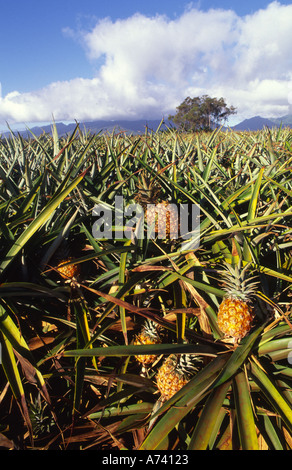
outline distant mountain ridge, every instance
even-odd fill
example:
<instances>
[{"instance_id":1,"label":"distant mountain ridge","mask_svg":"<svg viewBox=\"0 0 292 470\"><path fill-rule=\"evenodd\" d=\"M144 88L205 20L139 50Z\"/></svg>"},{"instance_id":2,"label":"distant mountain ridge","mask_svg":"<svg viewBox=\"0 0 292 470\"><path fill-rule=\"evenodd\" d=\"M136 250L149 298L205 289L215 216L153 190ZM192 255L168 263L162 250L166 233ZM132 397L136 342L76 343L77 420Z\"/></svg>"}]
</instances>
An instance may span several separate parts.
<instances>
[{"instance_id":1,"label":"distant mountain ridge","mask_svg":"<svg viewBox=\"0 0 292 470\"><path fill-rule=\"evenodd\" d=\"M143 119L139 120L130 121L126 120L116 120L112 121L108 120L103 120L83 122L78 123L81 130L85 130L92 133L112 132L114 129L117 132L123 132L136 134L137 133L145 133L146 126L151 131L156 131L160 125L161 125L161 129L165 129L167 125L170 126L170 122L166 120L161 124L161 120L152 120ZM13 131L14 133L18 133L24 137L31 137L33 133L37 137L44 133L52 133L52 125L51 125L37 126L26 129L28 130ZM67 124L58 121L56 124L57 131L59 136L70 134L76 127L76 122ZM2 134L4 136L8 136L12 133L10 131Z\"/></svg>"},{"instance_id":2,"label":"distant mountain ridge","mask_svg":"<svg viewBox=\"0 0 292 470\"><path fill-rule=\"evenodd\" d=\"M242 131L255 131L263 129L265 127L270 128L277 127L281 124L277 124L273 121L269 119L261 117L262 116L257 116L247 119L232 127L233 130Z\"/></svg>"},{"instance_id":3,"label":"distant mountain ridge","mask_svg":"<svg viewBox=\"0 0 292 470\"><path fill-rule=\"evenodd\" d=\"M278 125L281 125L281 123L285 126L291 127L292 129L292 114L288 114L280 118L273 119L273 122Z\"/></svg>"},{"instance_id":4,"label":"distant mountain ridge","mask_svg":"<svg viewBox=\"0 0 292 470\"><path fill-rule=\"evenodd\" d=\"M163 124L161 124L161 120L153 120L141 119L139 120L102 120L82 122L79 123L80 129L93 133L111 132L115 130L118 132L123 132L135 134L140 133L145 133L146 127L151 131L155 132L158 128L165 129L172 126L168 120L164 120ZM292 128L292 114L289 114L280 118L270 119L259 116L257 116L244 120L230 128L237 131L255 131L260 130L266 127L269 128L280 127L281 124L284 127L288 126ZM16 134L18 133L24 137L32 137L32 133L37 137L44 133L52 133L52 125L45 125L43 126L36 126L26 130L14 131ZM70 134L76 127L76 122L67 124L58 121L56 124L57 131L59 136ZM2 133L3 137L10 135L10 131Z\"/></svg>"},{"instance_id":5,"label":"distant mountain ridge","mask_svg":"<svg viewBox=\"0 0 292 470\"><path fill-rule=\"evenodd\" d=\"M292 114L288 114L279 118L264 118L260 116L257 116L247 119L232 127L232 129L242 131L254 131L263 129L264 127L271 128L280 127L281 125L284 127L292 127Z\"/></svg>"}]
</instances>

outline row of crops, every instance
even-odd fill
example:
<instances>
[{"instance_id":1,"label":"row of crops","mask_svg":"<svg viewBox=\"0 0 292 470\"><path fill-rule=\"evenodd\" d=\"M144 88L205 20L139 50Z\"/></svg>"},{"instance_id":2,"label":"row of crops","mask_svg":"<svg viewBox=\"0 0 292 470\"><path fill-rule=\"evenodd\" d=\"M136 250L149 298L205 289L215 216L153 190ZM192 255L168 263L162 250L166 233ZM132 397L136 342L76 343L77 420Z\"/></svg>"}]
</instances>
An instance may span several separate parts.
<instances>
[{"instance_id":1,"label":"row of crops","mask_svg":"<svg viewBox=\"0 0 292 470\"><path fill-rule=\"evenodd\" d=\"M130 450L263 449L292 449L292 339L291 335L292 225L292 131L288 128L241 133L217 130L211 133L180 134L174 129L147 131L142 135L128 135L118 131L93 135L78 126L71 135L59 136L53 124L51 134L26 138L13 134L0 140L0 447L19 449L126 449ZM117 219L116 198L121 196L125 206L133 204L139 191L142 176L159 184L161 201L199 207L199 238L135 237L134 229L128 233ZM256 314L251 331L237 344L225 337L218 326L217 315L224 293L220 272L223 262L232 263L237 258L243 266L251 266L259 280L256 293ZM171 397L163 399L158 384L158 373L166 358L172 357L173 368L169 371L169 386L174 385L174 374L181 356L196 358L198 365L195 371ZM103 207L113 214L114 235L96 238L96 207ZM136 339L146 321L159 328L159 341L138 344ZM137 358L155 357L148 365ZM61 275L60 262L69 268Z\"/></svg>"}]
</instances>

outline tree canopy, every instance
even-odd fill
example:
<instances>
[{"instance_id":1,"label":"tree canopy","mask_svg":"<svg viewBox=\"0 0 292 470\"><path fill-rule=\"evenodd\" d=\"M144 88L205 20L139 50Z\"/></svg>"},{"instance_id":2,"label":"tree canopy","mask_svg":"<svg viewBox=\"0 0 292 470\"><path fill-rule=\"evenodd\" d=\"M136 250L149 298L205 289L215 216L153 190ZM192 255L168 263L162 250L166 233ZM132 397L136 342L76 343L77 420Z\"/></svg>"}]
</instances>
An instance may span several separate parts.
<instances>
[{"instance_id":1,"label":"tree canopy","mask_svg":"<svg viewBox=\"0 0 292 470\"><path fill-rule=\"evenodd\" d=\"M204 96L192 98L188 97L176 108L177 112L174 116L169 116L169 120L171 121L182 130L187 131L191 131L201 129L209 130L225 123L228 117L233 114L236 114L236 109L232 106L228 107L225 102L224 98L212 98L207 95L202 95Z\"/></svg>"}]
</instances>

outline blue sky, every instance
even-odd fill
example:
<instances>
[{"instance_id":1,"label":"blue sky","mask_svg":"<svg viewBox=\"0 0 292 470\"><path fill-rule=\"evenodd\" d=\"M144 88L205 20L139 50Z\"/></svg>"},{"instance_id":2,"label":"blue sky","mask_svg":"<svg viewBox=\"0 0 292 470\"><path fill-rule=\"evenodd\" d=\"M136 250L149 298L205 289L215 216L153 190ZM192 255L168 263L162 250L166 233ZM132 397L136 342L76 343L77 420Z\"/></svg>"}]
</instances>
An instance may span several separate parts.
<instances>
[{"instance_id":1,"label":"blue sky","mask_svg":"<svg viewBox=\"0 0 292 470\"><path fill-rule=\"evenodd\" d=\"M195 2L168 0L122 0L52 0L48 1L38 0L0 0L1 11L0 48L0 126L15 125L50 121L53 115L56 120L70 120L160 118L173 112L186 96L198 96L204 94L225 98L228 104L237 107L235 122L258 114L266 117L281 116L291 112L292 74L291 44L292 40L292 3L284 0L271 2L262 0L235 2L227 0L202 0Z\"/></svg>"}]
</instances>

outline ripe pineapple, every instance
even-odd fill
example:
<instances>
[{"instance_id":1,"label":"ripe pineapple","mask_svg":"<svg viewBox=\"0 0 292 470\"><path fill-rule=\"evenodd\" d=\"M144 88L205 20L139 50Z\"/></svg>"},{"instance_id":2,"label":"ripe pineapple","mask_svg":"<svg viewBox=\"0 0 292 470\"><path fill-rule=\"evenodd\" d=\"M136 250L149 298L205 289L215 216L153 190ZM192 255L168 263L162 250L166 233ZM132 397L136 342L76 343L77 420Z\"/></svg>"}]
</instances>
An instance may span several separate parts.
<instances>
[{"instance_id":1,"label":"ripe pineapple","mask_svg":"<svg viewBox=\"0 0 292 470\"><path fill-rule=\"evenodd\" d=\"M161 200L161 189L159 185L153 181L149 182L142 173L140 183L137 185L139 190L135 197L135 201L142 206L147 224L148 229L161 239L168 239L172 236L177 238L179 229L178 212L175 205L166 200Z\"/></svg>"},{"instance_id":2,"label":"ripe pineapple","mask_svg":"<svg viewBox=\"0 0 292 470\"><path fill-rule=\"evenodd\" d=\"M197 364L199 360L196 356L189 354L182 354L178 356L172 353L169 357L167 357L158 371L156 380L158 388L161 394L161 398L163 401L168 400L186 384L188 383L191 377L198 369L195 364Z\"/></svg>"},{"instance_id":3,"label":"ripe pineapple","mask_svg":"<svg viewBox=\"0 0 292 470\"><path fill-rule=\"evenodd\" d=\"M63 260L59 263L57 267L57 271L61 276L64 279L69 282L73 281L71 280L76 280L80 272L80 268L78 264L74 264L74 260L72 257L68 257L68 258ZM71 264L66 265L66 264L71 262Z\"/></svg>"},{"instance_id":4,"label":"ripe pineapple","mask_svg":"<svg viewBox=\"0 0 292 470\"><path fill-rule=\"evenodd\" d=\"M135 337L134 342L135 345L160 344L162 342L159 336L158 330L156 324L147 319L140 333ZM138 361L144 365L148 365L152 364L155 360L157 356L155 355L139 355L135 356Z\"/></svg>"},{"instance_id":5,"label":"ripe pineapple","mask_svg":"<svg viewBox=\"0 0 292 470\"><path fill-rule=\"evenodd\" d=\"M227 264L225 270L221 273L224 280L223 288L227 293L220 304L218 314L218 325L220 329L225 335L227 337L231 337L234 343L238 343L250 330L255 316L253 306L251 303L252 297L255 292L258 282L252 282L255 278L248 276L247 271L248 266L241 270L240 262L237 266L233 267Z\"/></svg>"}]
</instances>

